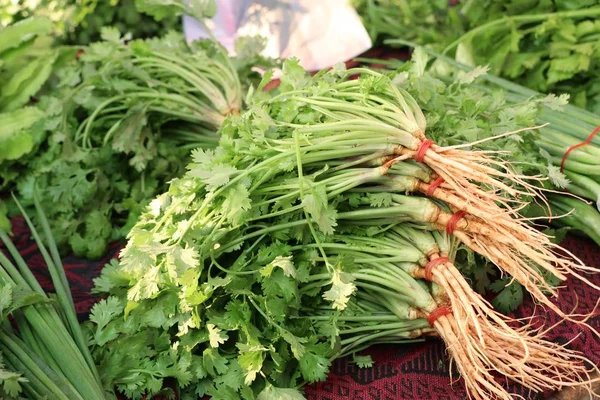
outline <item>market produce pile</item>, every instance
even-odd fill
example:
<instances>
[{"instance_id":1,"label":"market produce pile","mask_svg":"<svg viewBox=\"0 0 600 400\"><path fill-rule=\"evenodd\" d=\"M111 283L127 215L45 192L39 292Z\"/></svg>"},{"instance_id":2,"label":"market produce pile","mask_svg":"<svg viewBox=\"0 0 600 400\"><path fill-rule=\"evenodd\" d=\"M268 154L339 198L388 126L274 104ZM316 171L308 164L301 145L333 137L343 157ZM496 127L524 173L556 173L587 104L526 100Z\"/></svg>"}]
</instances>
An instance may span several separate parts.
<instances>
[{"instance_id":1,"label":"market produce pile","mask_svg":"<svg viewBox=\"0 0 600 400\"><path fill-rule=\"evenodd\" d=\"M491 98L469 87L476 75L470 74L449 86L425 74L426 57L421 53L404 70L387 75L368 70L336 68L311 78L292 59L285 62L279 88L268 95L258 90L247 112L228 118L220 130L221 144L214 150L195 150L185 176L172 182L168 191L154 200L131 232L120 261L105 268L95 284L99 292L112 294L93 308L89 327L94 357L100 361L101 374L127 395L135 398L162 389L161 378L173 377L189 398L208 394L215 398L278 398L283 395L296 396L298 384L325 379L330 360L377 343L392 343L434 335L443 337L474 398L511 398L492 378L494 370L535 390L568 386L586 373L579 356L523 328L515 329L469 286L452 261L459 240L471 249L488 257L528 289L542 303L553 306L540 287L552 292L539 267L561 279L587 268L557 257L548 238L513 218L508 205L519 193L535 195L530 186L507 186L519 176L509 170L494 170L483 164L499 165L483 153L430 145L422 132L444 144L471 134L474 141L534 121L537 103L555 101L552 97L495 112L502 97ZM484 196L495 196L472 181L505 187L516 195L504 198L507 209L489 208L496 214L494 227L486 222L479 204L494 207ZM513 134L499 139L517 151L533 144L534 132L527 131L521 141ZM528 374L514 374L509 364L519 358ZM471 172L469 180L448 170L468 165ZM452 100L468 108L455 107L454 118L443 119ZM482 115L479 127L467 124L476 109ZM420 101L428 107L427 119L416 104ZM357 80L346 80L355 73L362 74Z\"/></svg>"},{"instance_id":2,"label":"market produce pile","mask_svg":"<svg viewBox=\"0 0 600 400\"><path fill-rule=\"evenodd\" d=\"M50 238L48 248L43 244L40 235L23 209L21 209L38 246L51 277L55 295L46 293L6 233L0 229L0 239L10 255L0 252L0 309L2 313L2 326L0 330L0 394L3 399L22 399L25 393L29 399L81 400L86 399L102 400L107 397L78 320L68 282L55 244ZM49 226L37 197L35 197L35 208L43 231L49 237Z\"/></svg>"},{"instance_id":3,"label":"market produce pile","mask_svg":"<svg viewBox=\"0 0 600 400\"><path fill-rule=\"evenodd\" d=\"M600 224L585 225L600 215L576 195L598 200L595 146L563 151L589 136L598 115L567 104L568 96L538 93L489 74L487 67L463 65L428 48L416 47L409 62L383 62L389 70L339 65L312 75L293 58L279 62L261 57L262 38L240 38L234 59L214 39L188 43L174 30L158 38L138 39L116 28L103 27L99 40L87 45L66 45L49 18L34 15L0 30L0 122L0 189L15 193L0 203L0 236L11 256L0 255L0 304L4 308L0 350L5 370L0 371L0 388L6 398L80 398L92 393L98 398L165 396L191 400L206 395L216 399L303 399L302 386L326 379L332 360L351 355L359 366L370 366L373 360L358 352L380 343L403 345L433 337L442 338L473 399L512 399L503 381L511 380L538 394L578 385L591 391L592 374L598 372L583 355L565 345L546 341L544 327L505 315L519 307L525 295L580 329L590 329L587 315L555 306L558 286L571 278L600 291L590 278L598 266L586 266L558 244L566 229L547 229L537 223L548 219L580 230L600 242ZM106 265L95 282L95 294L103 295L80 330L60 260L60 251L96 259L105 253L108 243L126 236L127 242L118 259ZM33 230L54 282L57 298L44 294L9 239L10 220L2 215L34 212ZM214 15L214 2L141 2L137 5L158 20L185 12L202 19ZM384 2L364 2L373 21ZM68 365L79 365L86 373L79 382ZM277 65L282 68L275 89L272 81ZM65 336L65 357L56 339ZM267 69L261 79L253 67ZM496 292L490 303L483 295Z\"/></svg>"},{"instance_id":4,"label":"market produce pile","mask_svg":"<svg viewBox=\"0 0 600 400\"><path fill-rule=\"evenodd\" d=\"M509 79L537 91L548 93L570 93L572 103L595 113L600 113L600 65L597 60L600 55L600 7L596 0L439 0L424 2L417 0L352 0L363 20L368 31L374 39L397 38L428 46L444 55L455 56L458 61L471 66L489 65L491 74Z\"/></svg>"},{"instance_id":5,"label":"market produce pile","mask_svg":"<svg viewBox=\"0 0 600 400\"><path fill-rule=\"evenodd\" d=\"M4 121L0 138L4 151L0 156L0 189L15 190L25 205L31 204L34 183L38 189L57 244L87 258L97 258L103 255L109 242L124 237L147 202L166 188L166 182L183 173L190 151L197 147L214 147L218 139L215 132L227 114L240 110L242 102L242 89L238 71L247 83L253 74L249 68L262 61L252 47L261 48L261 40L246 40L246 50L236 60L230 60L219 45L209 41L186 44L181 34L173 32L159 39L129 41L130 37L120 35L116 29L103 28L101 41L84 48L65 46L51 47L50 22L44 18L31 18L6 28L0 33L1 53L6 59L1 75L5 83L0 94L0 121Z\"/></svg>"}]
</instances>

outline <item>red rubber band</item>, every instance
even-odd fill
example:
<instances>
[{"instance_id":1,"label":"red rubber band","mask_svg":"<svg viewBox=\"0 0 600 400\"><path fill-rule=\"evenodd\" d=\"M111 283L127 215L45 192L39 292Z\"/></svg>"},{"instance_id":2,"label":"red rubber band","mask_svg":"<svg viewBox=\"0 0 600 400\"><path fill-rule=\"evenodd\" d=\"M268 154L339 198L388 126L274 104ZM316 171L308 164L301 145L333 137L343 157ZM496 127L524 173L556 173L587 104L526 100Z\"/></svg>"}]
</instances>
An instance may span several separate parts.
<instances>
[{"instance_id":1,"label":"red rubber band","mask_svg":"<svg viewBox=\"0 0 600 400\"><path fill-rule=\"evenodd\" d=\"M561 174L563 172L565 163L569 154L574 150L581 147L591 144L592 139L600 132L600 125L594 129L584 142L579 143L568 148L562 158L560 166L560 170Z\"/></svg>"},{"instance_id":2,"label":"red rubber band","mask_svg":"<svg viewBox=\"0 0 600 400\"><path fill-rule=\"evenodd\" d=\"M424 272L424 278L428 281L433 281L433 275L432 277L433 268L439 265L447 262L451 262L449 258L447 257L438 257L438 258L431 260L426 266Z\"/></svg>"},{"instance_id":3,"label":"red rubber band","mask_svg":"<svg viewBox=\"0 0 600 400\"><path fill-rule=\"evenodd\" d=\"M433 143L434 142L428 139L424 139L421 143L420 147L418 148L416 152L415 159L417 162L423 163L425 155L425 154L428 149Z\"/></svg>"},{"instance_id":4,"label":"red rubber band","mask_svg":"<svg viewBox=\"0 0 600 400\"><path fill-rule=\"evenodd\" d=\"M449 221L448 222L446 228L446 232L449 234L453 234L457 224L467 213L467 212L462 210L453 214Z\"/></svg>"},{"instance_id":5,"label":"red rubber band","mask_svg":"<svg viewBox=\"0 0 600 400\"><path fill-rule=\"evenodd\" d=\"M431 327L434 327L436 320L443 316L447 315L452 313L452 309L448 306L440 306L430 313L426 318Z\"/></svg>"},{"instance_id":6,"label":"red rubber band","mask_svg":"<svg viewBox=\"0 0 600 400\"><path fill-rule=\"evenodd\" d=\"M441 177L439 177L433 181L429 186L425 193L425 194L427 197L431 197L436 189L443 183L445 182L443 178Z\"/></svg>"}]
</instances>

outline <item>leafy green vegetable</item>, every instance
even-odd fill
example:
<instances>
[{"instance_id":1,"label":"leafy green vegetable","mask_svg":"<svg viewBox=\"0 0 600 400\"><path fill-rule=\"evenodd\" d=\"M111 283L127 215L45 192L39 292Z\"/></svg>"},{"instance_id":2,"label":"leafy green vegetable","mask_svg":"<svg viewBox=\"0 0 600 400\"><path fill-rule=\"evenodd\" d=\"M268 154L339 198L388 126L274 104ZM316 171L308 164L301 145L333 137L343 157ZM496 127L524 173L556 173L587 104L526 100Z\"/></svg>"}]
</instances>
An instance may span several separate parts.
<instances>
[{"instance_id":1,"label":"leafy green vegetable","mask_svg":"<svg viewBox=\"0 0 600 400\"><path fill-rule=\"evenodd\" d=\"M17 398L21 394L23 390L21 385L27 381L27 379L23 377L21 373L14 372L6 368L6 367L0 354L0 393L3 397L9 399Z\"/></svg>"},{"instance_id":2,"label":"leafy green vegetable","mask_svg":"<svg viewBox=\"0 0 600 400\"><path fill-rule=\"evenodd\" d=\"M182 20L173 14L158 21L152 16L144 13L143 4L139 8L135 0L41 0L34 3L28 2L13 2L9 0L0 0L0 24L7 25L34 16L47 18L48 24L48 33L51 29L60 36L60 41L67 44L85 45L100 40L102 27L112 26L118 29L122 35L128 34L135 39L143 39L156 36L162 36L171 30L180 30Z\"/></svg>"},{"instance_id":3,"label":"leafy green vegetable","mask_svg":"<svg viewBox=\"0 0 600 400\"><path fill-rule=\"evenodd\" d=\"M31 205L34 184L47 207L47 213L54 237L61 250L72 249L77 255L92 258L103 256L108 242L125 236L139 214L151 198L166 187L166 182L183 173L190 150L197 147L212 148L219 142L215 132L227 114L238 111L242 104L242 86L238 73L248 82L256 75L249 67L249 62L270 63L254 54L262 42L246 41L253 49L246 52L247 59L235 58L235 66L220 46L210 41L187 44L181 34L172 32L161 39L137 40L131 41L114 28L103 28L102 35L104 40L90 45L78 57L66 47L58 47L55 65L43 56L33 58L32 67L42 63L55 69L46 86L39 90L40 75L24 74L14 78L15 84L4 87L2 93L8 104L15 104L13 94L25 93L24 84L38 94L36 108L28 107L1 114L0 142L9 150L0 157L0 187L6 190L17 190L25 205Z\"/></svg>"},{"instance_id":4,"label":"leafy green vegetable","mask_svg":"<svg viewBox=\"0 0 600 400\"><path fill-rule=\"evenodd\" d=\"M480 77L488 87L483 89L489 91L504 90L507 102L514 104L531 99L542 108L537 116L537 124L544 125L540 130L541 134L535 141L535 146L529 150L537 159L536 163L541 164L540 155L547 164L547 176L551 184L557 189L566 189L573 194L593 201L588 203L574 197L553 193L547 194L553 215L562 217L548 221L559 226L569 226L584 233L600 245L600 184L597 160L600 155L600 141L597 135L600 124L600 116L569 104L567 95L544 95L501 78L487 75ZM440 60L432 69L437 76L447 80L463 74L472 74L477 70L434 52L427 50ZM526 210L527 216L538 218L549 217L547 208L532 204ZM520 161L520 156L516 156L513 161ZM571 147L576 151L567 153ZM582 148L581 143L587 143Z\"/></svg>"},{"instance_id":5,"label":"leafy green vegetable","mask_svg":"<svg viewBox=\"0 0 600 400\"><path fill-rule=\"evenodd\" d=\"M27 130L44 117L44 113L37 108L27 107L13 111L0 113L0 145L3 150L0 156L0 162L6 160L15 160L30 152L34 146L34 142L33 135Z\"/></svg>"},{"instance_id":6,"label":"leafy green vegetable","mask_svg":"<svg viewBox=\"0 0 600 400\"><path fill-rule=\"evenodd\" d=\"M4 53L8 50L18 47L38 36L46 36L52 32L52 27L50 19L43 18L28 18L2 29L2 33L0 41L0 54Z\"/></svg>"},{"instance_id":7,"label":"leafy green vegetable","mask_svg":"<svg viewBox=\"0 0 600 400\"><path fill-rule=\"evenodd\" d=\"M464 76L447 84L425 72L426 56L417 54L414 62L386 75L364 70L358 80L346 79L355 72L337 68L310 77L293 59L284 63L280 87L268 94L258 92L248 99L248 111L228 116L220 129L220 145L213 150L194 150L185 175L171 181L168 190L152 201L133 228L119 262L108 265L96 281L96 290L109 296L94 308L88 328L93 354L106 384L133 398L155 394L163 385L155 379L174 378L184 399L206 394L231 398L299 398L298 388L302 383L325 380L332 359L356 353L375 343L414 341L430 328L423 316L437 305L431 286L415 278L433 250L456 255L456 241L442 233L430 231L429 218L442 210L426 197L407 195L420 180L432 180L432 170L411 161L399 162L384 172L377 160L394 154L395 146L410 136L387 119L397 118L384 111L393 104L422 104L427 119L428 135L443 146L497 137L476 145L485 150L509 149L524 161L519 168L537 173L548 172L545 160L529 151L539 132L526 130L521 137L497 135L534 123L540 106L538 101L507 105L501 91L491 96L473 84L474 76ZM369 359L357 359L363 367L370 364Z\"/></svg>"},{"instance_id":8,"label":"leafy green vegetable","mask_svg":"<svg viewBox=\"0 0 600 400\"><path fill-rule=\"evenodd\" d=\"M459 61L470 66L489 65L491 74L507 78L540 92L569 93L574 104L600 114L600 66L595 61L600 55L599 37L600 33L600 8L595 0L533 1L513 0L472 0L455 3L444 0L424 2L417 0L398 1L388 0L355 0L354 3L373 37L382 36L412 41L420 45L427 45L440 52L452 55Z\"/></svg>"},{"instance_id":9,"label":"leafy green vegetable","mask_svg":"<svg viewBox=\"0 0 600 400\"><path fill-rule=\"evenodd\" d=\"M370 355L354 355L353 360L359 368L368 368L372 367L374 362L373 361Z\"/></svg>"}]
</instances>

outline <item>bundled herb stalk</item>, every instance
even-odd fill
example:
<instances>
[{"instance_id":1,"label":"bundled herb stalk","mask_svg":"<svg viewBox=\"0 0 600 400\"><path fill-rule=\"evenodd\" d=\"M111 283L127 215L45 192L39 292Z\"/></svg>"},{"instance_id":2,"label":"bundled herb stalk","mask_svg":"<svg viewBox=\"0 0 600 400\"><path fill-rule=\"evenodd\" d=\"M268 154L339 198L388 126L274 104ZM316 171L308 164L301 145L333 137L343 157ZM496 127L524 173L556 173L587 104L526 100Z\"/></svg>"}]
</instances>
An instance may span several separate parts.
<instances>
[{"instance_id":1,"label":"bundled herb stalk","mask_svg":"<svg viewBox=\"0 0 600 400\"><path fill-rule=\"evenodd\" d=\"M517 194L530 195L537 190L486 151L462 150L427 144L426 133L443 144L473 134L475 141L510 126L514 132L536 118L537 102L499 109L501 99L468 90L459 106L448 104L476 74L448 86L424 75L423 53L404 69L387 75L364 69L348 70L338 67L311 78L293 59L285 62L279 88L269 95L261 90L271 77L266 76L251 100L249 111L227 117L220 131L220 145L214 150L195 150L186 175L171 182L169 190L152 201L130 234L120 262L108 265L95 283L97 291L111 295L94 308L88 325L93 354L106 384L135 398L161 390L164 377L176 378L184 399L209 394L217 399L298 397L301 384L325 379L330 360L380 342L390 343L432 335L444 338L473 398L512 398L493 376L496 372L535 391L588 384L583 356L542 339L543 334L527 326L515 327L471 289L453 263L458 242L489 257L523 283L542 303L553 304L535 284L545 285L545 267L556 260L564 270L572 266L555 256L545 236L537 236L515 218L510 206ZM498 145L512 144L516 152L529 145L535 133L527 130L521 143L512 135L499 135ZM502 200L494 190L506 186L516 195ZM432 111L427 120L417 102L429 103ZM530 257L525 266L516 255ZM474 126L472 119L481 115L481 124ZM487 212L493 224L479 216ZM501 200L506 208L495 205L492 200ZM358 73L357 81L347 78Z\"/></svg>"},{"instance_id":2,"label":"bundled herb stalk","mask_svg":"<svg viewBox=\"0 0 600 400\"><path fill-rule=\"evenodd\" d=\"M8 251L6 255L0 251L0 286L2 318L2 326L0 330L0 352L2 356L4 368L8 368L0 380L0 393L4 399L20 398L21 393L31 399L44 399L81 400L94 399L101 400L112 397L105 394L98 372L88 349L88 345L80 328L69 287L56 246L52 240L48 223L36 198L35 204L39 220L46 236L49 240L49 248L45 247L37 231L26 214L22 211L46 263L56 290L56 297L46 294L4 230L0 230L0 238ZM12 257L12 261L8 257L8 252Z\"/></svg>"},{"instance_id":3,"label":"bundled herb stalk","mask_svg":"<svg viewBox=\"0 0 600 400\"><path fill-rule=\"evenodd\" d=\"M329 85L329 91L295 86L270 101L284 101L314 110L321 118L318 125L290 123L285 120L276 121L280 126L295 129L298 135L308 135L307 143L324 145L330 141L340 140L353 145L345 155L356 157L370 157L374 151L368 146L381 143L378 156L394 156L365 179L386 175L390 166L403 160L413 159L430 167L426 180L403 189L407 191L416 191L447 202L456 214L446 212L430 207L419 216L420 220L451 231L457 229L459 238L471 249L487 258L518 281L539 301L566 317L548 298L546 292L556 296L556 291L546 280L539 268L562 280L573 275L591 284L581 273L592 270L576 259L565 259L558 255L560 247L551 242L551 238L527 224L517 213L537 194L539 190L501 160L489 157L489 151L459 150L467 145L444 147L435 145L425 137L425 118L415 100L399 85L394 85L389 77L374 71L357 69L368 77L359 81L345 81ZM427 60L423 53L418 53L414 66L414 75L423 75ZM296 146L296 139L283 139L276 142L281 146ZM529 180L543 182L549 178L533 175ZM305 144L300 139L303 153ZM395 217L392 209L389 217ZM486 224L493 219L494 225Z\"/></svg>"},{"instance_id":4,"label":"bundled herb stalk","mask_svg":"<svg viewBox=\"0 0 600 400\"><path fill-rule=\"evenodd\" d=\"M125 235L149 200L166 187L164 183L183 173L191 149L196 147L213 148L218 142L216 131L227 114L238 112L242 104L242 89L239 73L246 79L252 79L251 65L262 63L256 55L263 44L260 39L242 39L238 59L230 59L217 42L207 41L187 44L181 34L171 33L160 39L138 40L131 41L113 28L103 28L103 40L80 50L61 46L66 58L53 73L45 86L31 91L38 99L35 107L18 109L16 113L32 112L36 118L24 127L25 118L21 117L18 125L8 125L18 137L28 135L34 138L26 149L19 141L20 152L6 161L0 161L0 188L7 191L16 189L26 206L32 204L32 189L35 182L43 204L50 204L47 213L54 236L61 250L72 249L76 255L97 259L105 252L108 243ZM35 75L20 77L20 81L38 79ZM41 57L34 62L46 62Z\"/></svg>"},{"instance_id":5,"label":"bundled herb stalk","mask_svg":"<svg viewBox=\"0 0 600 400\"><path fill-rule=\"evenodd\" d=\"M539 154L548 165L553 187L559 191L565 190L569 193L548 193L548 201L554 215L561 217L550 220L552 223L574 228L583 232L600 245L600 172L597 167L597 157L600 153L600 141L598 134L600 123L600 116L567 103L568 95L550 96L555 101L544 101L549 97L498 77L485 74L481 78L485 85L479 82L478 86L489 93L499 89L506 92L506 99L509 104L520 104L524 101L538 99L541 107L537 120L537 124L544 125L540 129L541 134L536 140L536 147L531 149L532 156ZM452 75L459 73L472 73L474 69L427 49L426 51L444 63L444 68L440 65L430 70L432 74L446 80L453 80ZM548 214L546 209L532 209L529 213L533 216L543 216ZM591 200L591 204L587 204L583 199ZM407 42L400 42L413 45Z\"/></svg>"}]
</instances>

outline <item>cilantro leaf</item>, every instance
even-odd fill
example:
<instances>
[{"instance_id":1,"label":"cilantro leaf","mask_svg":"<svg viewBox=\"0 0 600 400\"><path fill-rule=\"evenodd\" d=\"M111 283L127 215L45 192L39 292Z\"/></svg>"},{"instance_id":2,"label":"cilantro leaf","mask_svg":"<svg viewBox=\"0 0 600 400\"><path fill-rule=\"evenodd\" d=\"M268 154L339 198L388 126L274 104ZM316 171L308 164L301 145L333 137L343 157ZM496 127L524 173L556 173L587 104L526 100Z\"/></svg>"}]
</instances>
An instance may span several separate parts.
<instances>
[{"instance_id":1,"label":"cilantro leaf","mask_svg":"<svg viewBox=\"0 0 600 400\"><path fill-rule=\"evenodd\" d=\"M370 355L359 355L355 354L353 357L353 362L356 363L359 368L368 368L372 367L374 363Z\"/></svg>"},{"instance_id":2,"label":"cilantro leaf","mask_svg":"<svg viewBox=\"0 0 600 400\"><path fill-rule=\"evenodd\" d=\"M305 397L297 389L289 388L278 388L270 384L269 384L257 395L257 400L305 400Z\"/></svg>"},{"instance_id":3,"label":"cilantro leaf","mask_svg":"<svg viewBox=\"0 0 600 400\"><path fill-rule=\"evenodd\" d=\"M502 278L504 279L499 279L490 285L491 290L497 293L492 302L496 309L501 312L507 314L515 310L523 302L523 289L522 285L515 281L513 281L509 278Z\"/></svg>"},{"instance_id":4,"label":"cilantro leaf","mask_svg":"<svg viewBox=\"0 0 600 400\"><path fill-rule=\"evenodd\" d=\"M323 299L333 302L332 307L339 310L344 310L347 306L349 300L356 290L356 287L353 283L354 277L350 274L336 270L335 270L332 277L330 289L323 293Z\"/></svg>"},{"instance_id":5,"label":"cilantro leaf","mask_svg":"<svg viewBox=\"0 0 600 400\"><path fill-rule=\"evenodd\" d=\"M216 348L220 346L218 345L225 343L225 342L228 338L227 334L223 332L213 324L208 323L210 324L207 324L207 329L209 333L209 337L210 345L211 347Z\"/></svg>"}]
</instances>

